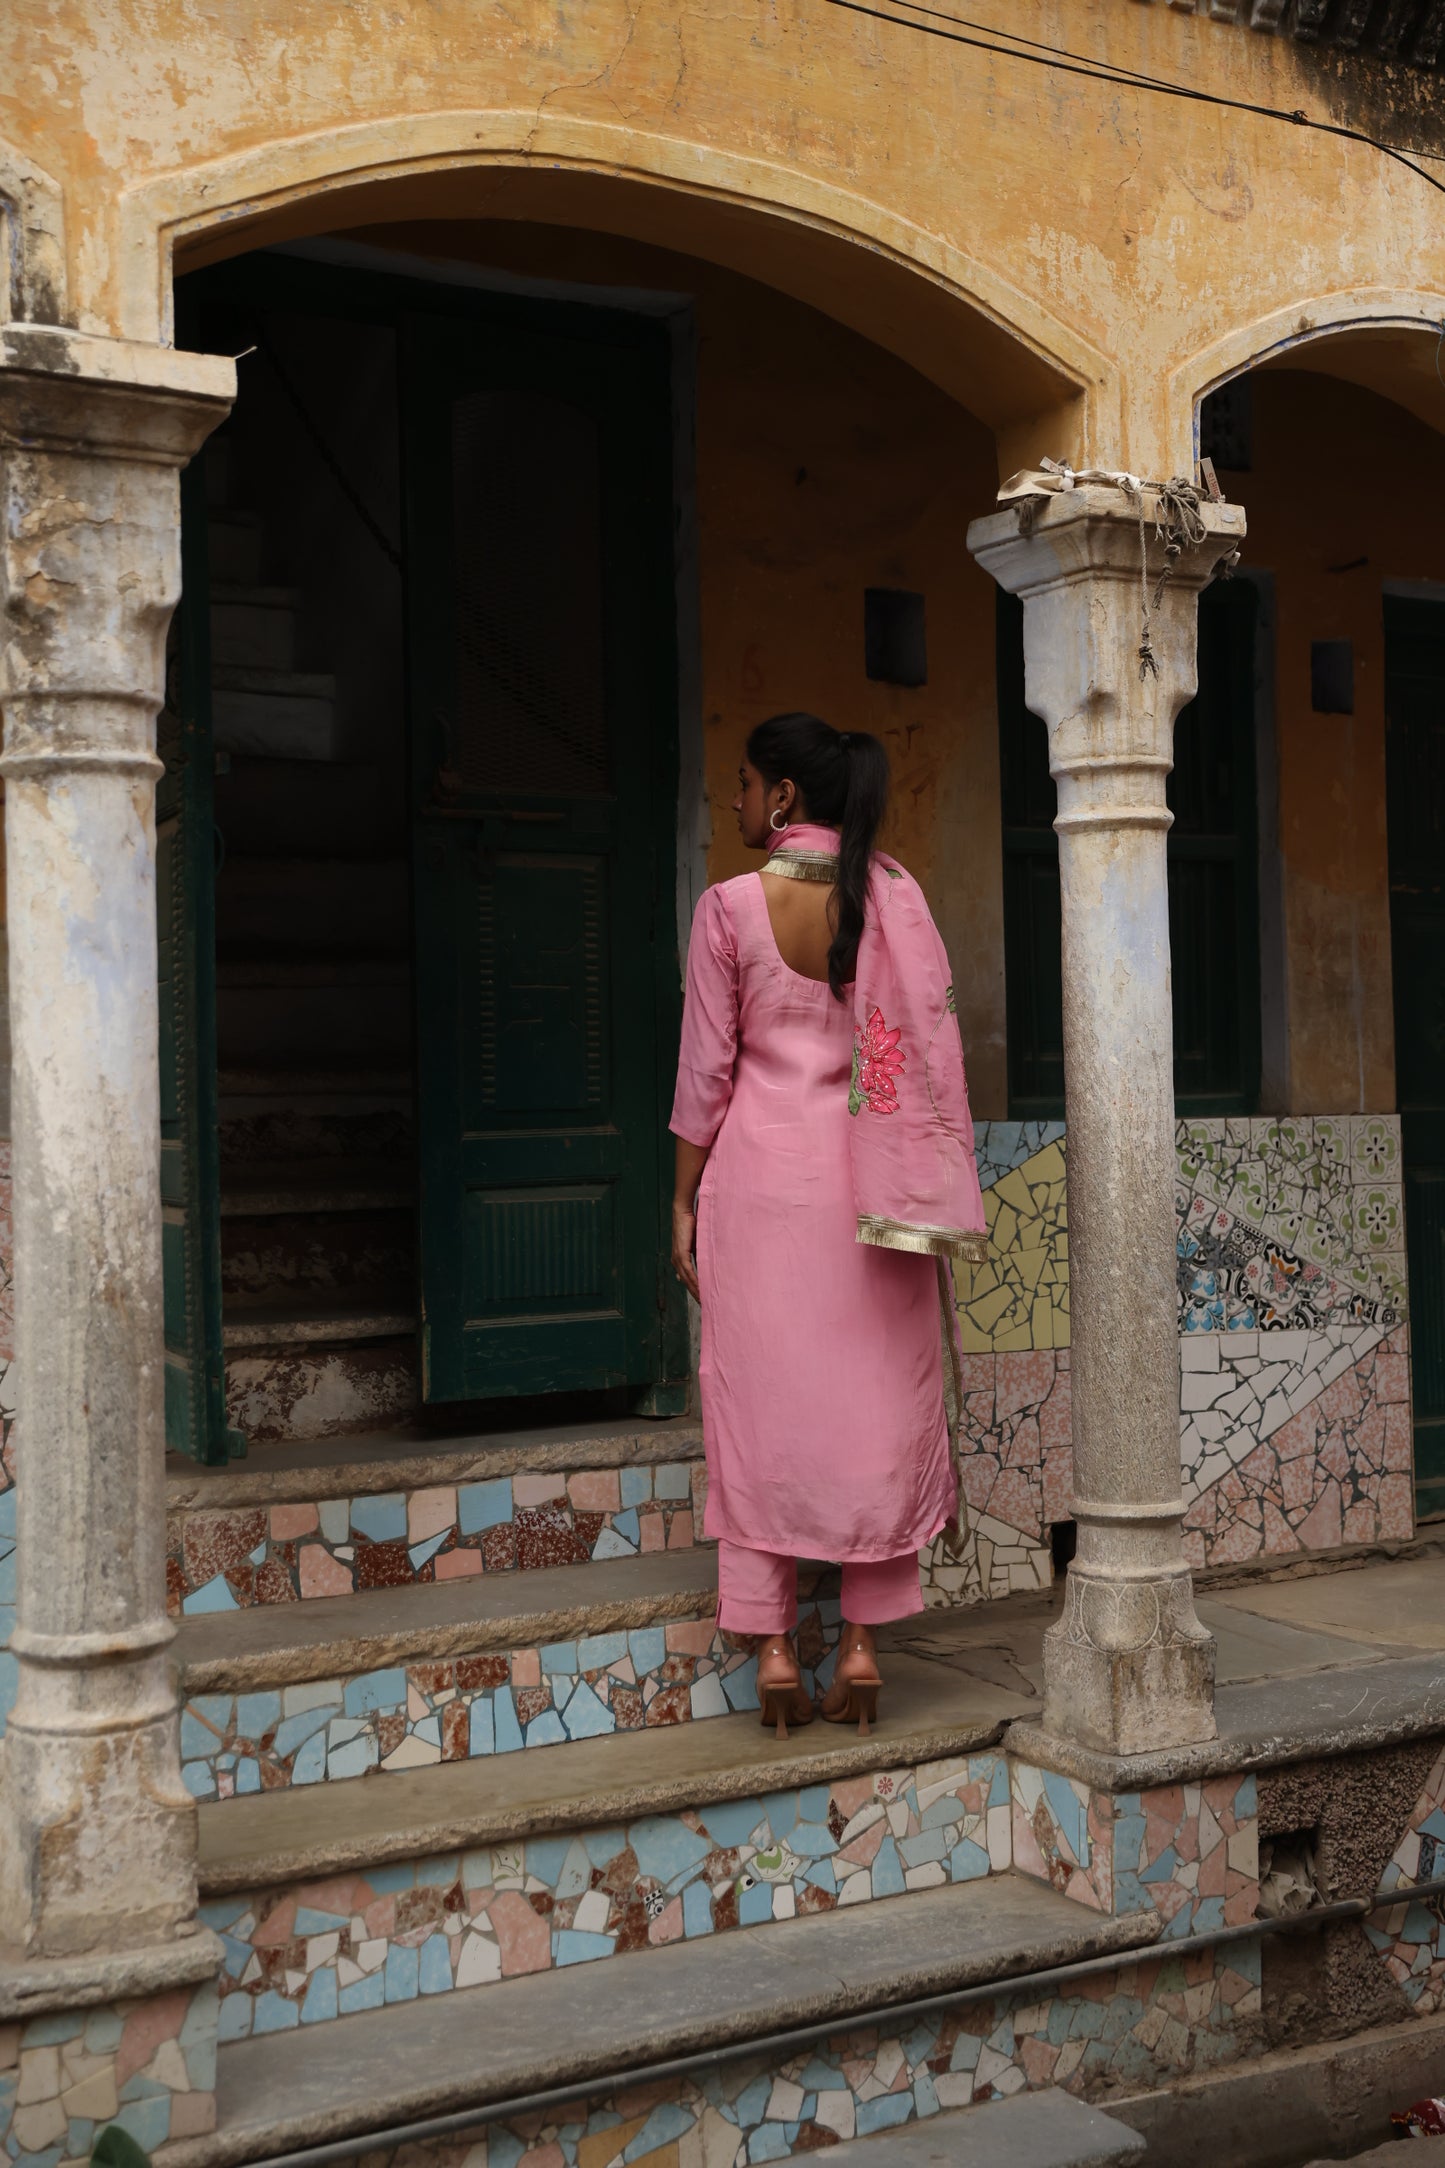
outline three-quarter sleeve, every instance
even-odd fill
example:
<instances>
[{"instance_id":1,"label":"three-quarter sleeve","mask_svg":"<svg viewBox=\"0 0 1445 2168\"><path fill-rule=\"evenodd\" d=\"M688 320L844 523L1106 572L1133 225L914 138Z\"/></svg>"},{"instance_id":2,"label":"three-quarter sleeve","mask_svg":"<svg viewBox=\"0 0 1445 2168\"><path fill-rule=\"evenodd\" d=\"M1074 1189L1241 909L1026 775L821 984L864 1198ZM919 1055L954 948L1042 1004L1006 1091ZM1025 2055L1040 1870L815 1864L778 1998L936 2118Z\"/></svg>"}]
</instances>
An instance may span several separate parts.
<instances>
[{"instance_id":1,"label":"three-quarter sleeve","mask_svg":"<svg viewBox=\"0 0 1445 2168\"><path fill-rule=\"evenodd\" d=\"M672 1133L701 1148L713 1145L731 1096L737 1043L738 999L738 951L735 931L720 888L706 890L696 909L688 950L685 999L675 1099L670 1126Z\"/></svg>"}]
</instances>

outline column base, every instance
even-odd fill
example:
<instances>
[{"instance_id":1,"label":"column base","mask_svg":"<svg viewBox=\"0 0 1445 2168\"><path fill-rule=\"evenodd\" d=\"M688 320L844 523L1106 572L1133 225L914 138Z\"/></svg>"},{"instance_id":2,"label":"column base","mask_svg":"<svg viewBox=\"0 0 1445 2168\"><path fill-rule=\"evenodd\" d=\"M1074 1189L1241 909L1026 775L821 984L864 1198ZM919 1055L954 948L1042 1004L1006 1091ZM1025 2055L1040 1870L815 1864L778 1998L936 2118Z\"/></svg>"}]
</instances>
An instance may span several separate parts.
<instances>
[{"instance_id":1,"label":"column base","mask_svg":"<svg viewBox=\"0 0 1445 2168\"><path fill-rule=\"evenodd\" d=\"M17 1700L0 1769L0 1938L31 1959L64 1959L160 1945L194 1930L196 1905L196 1806L180 1778L174 1723L169 1716L110 1734L30 1730Z\"/></svg>"},{"instance_id":2,"label":"column base","mask_svg":"<svg viewBox=\"0 0 1445 2168\"><path fill-rule=\"evenodd\" d=\"M1213 1707L1216 1643L1195 1615L1191 1579L1187 1573L1141 1581L1120 1581L1080 1574L1075 1564L1067 1575L1064 1616L1045 1634L1043 1731L1101 1753L1124 1756L1194 1744L1217 1736Z\"/></svg>"}]
</instances>

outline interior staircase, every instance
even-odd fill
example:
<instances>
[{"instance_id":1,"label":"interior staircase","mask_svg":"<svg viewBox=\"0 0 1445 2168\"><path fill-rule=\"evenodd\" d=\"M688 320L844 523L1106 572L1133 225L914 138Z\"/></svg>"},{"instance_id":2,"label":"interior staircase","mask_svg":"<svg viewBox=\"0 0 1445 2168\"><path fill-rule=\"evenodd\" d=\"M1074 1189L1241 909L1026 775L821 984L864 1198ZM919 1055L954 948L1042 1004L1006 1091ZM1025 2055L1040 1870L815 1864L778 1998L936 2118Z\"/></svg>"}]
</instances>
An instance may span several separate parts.
<instances>
[{"instance_id":1,"label":"interior staircase","mask_svg":"<svg viewBox=\"0 0 1445 2168\"><path fill-rule=\"evenodd\" d=\"M224 433L208 449L213 731L218 759L216 818L223 851L216 881L217 995L224 1323L230 1420L252 1446L404 1420L417 1408L410 914L404 796L396 786L401 749L352 748L331 672L304 668L308 638L302 592L267 581L267 536L259 514L235 505L230 446Z\"/></svg>"}]
</instances>

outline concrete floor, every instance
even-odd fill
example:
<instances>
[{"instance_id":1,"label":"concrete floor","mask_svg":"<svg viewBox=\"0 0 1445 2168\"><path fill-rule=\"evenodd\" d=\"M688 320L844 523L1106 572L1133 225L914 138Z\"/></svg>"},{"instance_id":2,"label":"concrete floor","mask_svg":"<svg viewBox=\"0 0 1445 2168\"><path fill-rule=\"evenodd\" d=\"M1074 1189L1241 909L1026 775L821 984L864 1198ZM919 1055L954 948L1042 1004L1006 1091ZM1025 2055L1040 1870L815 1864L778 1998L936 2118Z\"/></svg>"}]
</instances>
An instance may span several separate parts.
<instances>
[{"instance_id":1,"label":"concrete floor","mask_svg":"<svg viewBox=\"0 0 1445 2168\"><path fill-rule=\"evenodd\" d=\"M1198 1614L1218 1640L1217 1678L1221 1687L1295 1678L1375 1664L1391 1658L1445 1650L1445 1556L1445 1552L1403 1559L1349 1564L1305 1575L1253 1581L1198 1593ZM970 1675L1025 1713L1041 1692L1043 1634L1060 1610L1061 1591L1029 1596L958 1612L933 1611L885 1630L886 1644Z\"/></svg>"}]
</instances>

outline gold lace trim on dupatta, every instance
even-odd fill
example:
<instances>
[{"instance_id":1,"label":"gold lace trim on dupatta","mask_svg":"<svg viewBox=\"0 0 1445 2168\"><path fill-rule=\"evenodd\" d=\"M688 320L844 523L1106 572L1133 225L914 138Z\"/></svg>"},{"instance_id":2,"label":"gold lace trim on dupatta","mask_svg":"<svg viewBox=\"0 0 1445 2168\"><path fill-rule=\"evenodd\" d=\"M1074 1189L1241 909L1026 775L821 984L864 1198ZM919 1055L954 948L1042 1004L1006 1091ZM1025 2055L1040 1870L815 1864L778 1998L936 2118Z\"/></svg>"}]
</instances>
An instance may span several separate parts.
<instances>
[{"instance_id":1,"label":"gold lace trim on dupatta","mask_svg":"<svg viewBox=\"0 0 1445 2168\"><path fill-rule=\"evenodd\" d=\"M760 870L766 874L776 874L782 877L832 885L836 883L839 861L837 855L802 850L789 852L774 851Z\"/></svg>"},{"instance_id":2,"label":"gold lace trim on dupatta","mask_svg":"<svg viewBox=\"0 0 1445 2168\"><path fill-rule=\"evenodd\" d=\"M942 1258L949 1257L974 1265L986 1264L988 1255L988 1235L983 1232L910 1224L879 1215L859 1214L856 1239L865 1244Z\"/></svg>"}]
</instances>

